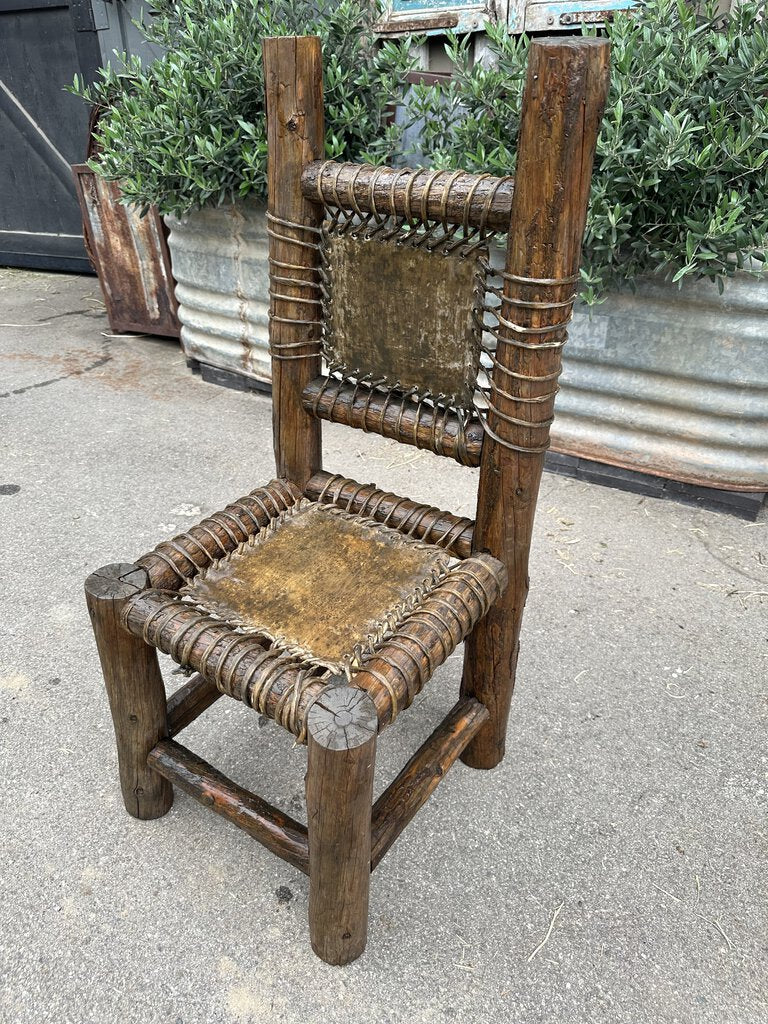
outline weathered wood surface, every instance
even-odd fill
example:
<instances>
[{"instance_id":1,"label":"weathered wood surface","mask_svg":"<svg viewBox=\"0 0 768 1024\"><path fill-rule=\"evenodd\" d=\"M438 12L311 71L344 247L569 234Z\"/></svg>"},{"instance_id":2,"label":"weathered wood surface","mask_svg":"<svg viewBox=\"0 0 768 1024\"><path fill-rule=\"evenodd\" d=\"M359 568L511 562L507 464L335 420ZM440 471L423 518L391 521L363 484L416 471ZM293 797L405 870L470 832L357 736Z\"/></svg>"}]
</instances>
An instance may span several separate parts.
<instances>
[{"instance_id":1,"label":"weathered wood surface","mask_svg":"<svg viewBox=\"0 0 768 1024\"><path fill-rule=\"evenodd\" d=\"M180 325L167 240L168 230L155 205L142 216L138 207L121 203L122 194L118 182L104 180L85 163L71 167L82 215L84 239L89 258L98 275L110 327L114 333L138 332L180 338Z\"/></svg>"},{"instance_id":2,"label":"weathered wood surface","mask_svg":"<svg viewBox=\"0 0 768 1024\"><path fill-rule=\"evenodd\" d=\"M473 523L470 519L434 508L377 488L375 484L362 485L351 479L321 471L309 480L305 489L306 496L315 502L323 495L323 502L332 503L351 512L375 519L416 538L443 546L446 550L463 558L471 553Z\"/></svg>"},{"instance_id":3,"label":"weathered wood surface","mask_svg":"<svg viewBox=\"0 0 768 1024\"><path fill-rule=\"evenodd\" d=\"M150 751L148 763L155 776L174 784L202 804L233 823L272 852L305 873L309 871L307 828L267 802L236 784L195 754L174 740L163 740Z\"/></svg>"},{"instance_id":4,"label":"weathered wood surface","mask_svg":"<svg viewBox=\"0 0 768 1024\"><path fill-rule=\"evenodd\" d=\"M137 819L152 819L164 815L173 803L172 786L149 770L147 759L150 749L168 735L165 690L155 650L125 630L121 623L121 615L126 603L150 584L146 572L135 564L120 563L106 566L89 575L85 584L86 600L94 632L115 730L121 788L126 810Z\"/></svg>"},{"instance_id":5,"label":"weathered wood surface","mask_svg":"<svg viewBox=\"0 0 768 1024\"><path fill-rule=\"evenodd\" d=\"M342 208L376 213L381 216L423 218L424 212L428 218L453 224L464 224L466 201L470 197L468 225L474 227L484 222L489 231L507 231L513 201L514 185L511 178L500 179L490 176L479 181L474 174L443 171L436 174L431 171L318 161L307 166L301 176L301 188L305 198L317 201L320 196L326 205L338 207L337 196ZM443 208L444 188L450 182L449 202Z\"/></svg>"},{"instance_id":6,"label":"weathered wood surface","mask_svg":"<svg viewBox=\"0 0 768 1024\"><path fill-rule=\"evenodd\" d=\"M318 281L319 250L290 243L270 234L270 260L291 266L272 271L270 275L307 281L311 286L272 281L270 340L272 351L273 432L277 475L291 480L301 488L322 465L320 424L302 406L302 389L321 372L319 324L299 322L319 319L320 307L308 300L320 297L310 284ZM324 147L324 123L321 46L318 37L264 38L263 50L268 142L268 213L282 221L317 229L322 221L322 207L302 197L300 181L304 166L322 156ZM317 238L312 232L271 223L271 232L305 241ZM274 298L275 293L290 298Z\"/></svg>"},{"instance_id":7,"label":"weathered wood surface","mask_svg":"<svg viewBox=\"0 0 768 1024\"><path fill-rule=\"evenodd\" d=\"M310 875L309 920L312 949L327 963L337 965L346 964L360 955L366 947L371 854L371 814L377 727L376 711L367 695L352 687L340 686L324 695L310 710L308 724L308 765L306 781Z\"/></svg>"},{"instance_id":8,"label":"weathered wood surface","mask_svg":"<svg viewBox=\"0 0 768 1024\"><path fill-rule=\"evenodd\" d=\"M507 576L504 564L486 554L476 554L465 560L426 597L419 610L410 616L394 634L383 642L374 655L354 674L354 685L365 689L374 701L381 728L391 723L397 713L410 705L437 668L467 636L475 624L498 598L506 583Z\"/></svg>"},{"instance_id":9,"label":"weathered wood surface","mask_svg":"<svg viewBox=\"0 0 768 1024\"><path fill-rule=\"evenodd\" d=\"M464 465L479 466L484 434L482 425L476 417L468 422L462 438L461 423L456 413L443 410L436 411L427 403L408 399L403 402L396 396L349 383L318 377L304 386L302 399L305 410L322 419L380 434L385 437L455 459Z\"/></svg>"},{"instance_id":10,"label":"weathered wood surface","mask_svg":"<svg viewBox=\"0 0 768 1024\"><path fill-rule=\"evenodd\" d=\"M489 717L487 709L474 699L461 699L407 763L392 783L374 804L372 816L372 835L371 868L374 869L418 811L424 804L469 742Z\"/></svg>"},{"instance_id":11,"label":"weathered wood surface","mask_svg":"<svg viewBox=\"0 0 768 1024\"><path fill-rule=\"evenodd\" d=\"M595 144L608 85L609 43L603 39L535 39L531 44L521 120L517 174L505 272L523 278L566 280L578 273ZM476 768L493 768L504 756L507 721L515 677L522 614L528 591L528 557L544 454L514 451L488 437L483 445L474 550L490 552L508 565L510 583L504 595L466 641L462 695L475 697L490 710L490 719L462 754L464 762ZM576 289L572 281L553 287L506 280L502 304L503 316L525 329L563 321L569 308L548 309L517 305L515 301L536 302L567 301ZM530 349L501 344L496 356L506 369L527 376L549 377L560 369L559 348ZM501 390L529 399L553 391L553 379L529 381L495 370L495 382ZM488 426L508 442L523 446L541 446L544 432L514 425L491 413ZM500 413L521 419L529 405L498 397ZM537 420L552 415L553 399L538 406ZM526 341L536 341L537 335L528 335Z\"/></svg>"},{"instance_id":12,"label":"weathered wood surface","mask_svg":"<svg viewBox=\"0 0 768 1024\"><path fill-rule=\"evenodd\" d=\"M147 571L152 586L160 589L177 590L201 570L232 550L301 498L301 491L289 480L274 480L238 499L171 540L162 542L154 550L138 558L136 563Z\"/></svg>"},{"instance_id":13,"label":"weathered wood surface","mask_svg":"<svg viewBox=\"0 0 768 1024\"><path fill-rule=\"evenodd\" d=\"M196 673L182 686L169 697L167 703L167 718L169 735L173 737L190 724L222 696L215 684L198 673Z\"/></svg>"},{"instance_id":14,"label":"weathered wood surface","mask_svg":"<svg viewBox=\"0 0 768 1024\"><path fill-rule=\"evenodd\" d=\"M183 603L155 590L149 590L140 594L126 606L122 620L127 630L135 636L142 636L147 622L147 639L156 647L173 657L182 649L185 655L185 664L213 680L218 680L220 689L253 707L254 694L259 694L258 710L273 719L277 717L283 695L301 681L301 670L290 657L251 636L236 633L228 624L210 618L191 605ZM306 709L324 684L318 680L302 689L302 696L291 722L293 734L299 734Z\"/></svg>"}]
</instances>

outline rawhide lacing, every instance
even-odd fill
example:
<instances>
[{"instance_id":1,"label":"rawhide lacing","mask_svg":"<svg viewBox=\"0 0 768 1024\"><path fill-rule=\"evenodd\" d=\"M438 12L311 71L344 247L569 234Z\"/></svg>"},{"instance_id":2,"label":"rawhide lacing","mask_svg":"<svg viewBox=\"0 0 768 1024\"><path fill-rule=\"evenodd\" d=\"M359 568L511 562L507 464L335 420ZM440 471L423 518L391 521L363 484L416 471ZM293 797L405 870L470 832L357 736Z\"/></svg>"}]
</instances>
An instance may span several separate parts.
<instances>
[{"instance_id":1,"label":"rawhide lacing","mask_svg":"<svg viewBox=\"0 0 768 1024\"><path fill-rule=\"evenodd\" d=\"M553 422L552 403L559 389L556 383L561 371L559 353L567 339L567 327L572 318L572 308L578 293L571 290L580 278L579 274L560 279L524 277L507 273L485 262L486 279L482 321L479 326L483 336L481 369L478 375L475 406L486 433L502 446L517 451L535 454L546 451L549 446L549 428ZM533 353L552 353L552 369L544 373L534 374L511 368L498 357L506 346ZM510 307L526 312L554 312L554 322L531 326L522 325L504 315ZM514 416L499 409L499 398L523 406L522 415ZM554 291L557 299L527 299L517 294L531 288L538 294ZM541 441L521 438L520 431L508 428L523 428L528 431L545 433ZM542 393L530 395L527 385L553 382L553 386ZM517 440L502 436L489 425L489 416L494 416L505 434L511 433ZM545 404L549 406L545 418L533 419L535 409ZM560 297L565 287L570 291L564 298ZM514 286L515 295L508 294Z\"/></svg>"},{"instance_id":2,"label":"rawhide lacing","mask_svg":"<svg viewBox=\"0 0 768 1024\"><path fill-rule=\"evenodd\" d=\"M441 510L431 506L424 506L380 489L374 484L361 484L340 474L335 474L328 479L316 500L320 504L333 502L348 511L371 518L384 525L394 528L408 536L420 539L449 551L466 530L473 526L473 521L466 517L457 517L440 531L436 532L435 519L444 515ZM409 505L414 506L405 518L397 521L397 511ZM393 504L385 516L379 517L379 510L383 504L389 501ZM341 494L348 485L354 489L342 502ZM352 508L359 500L361 506L357 509Z\"/></svg>"},{"instance_id":3,"label":"rawhide lacing","mask_svg":"<svg viewBox=\"0 0 768 1024\"><path fill-rule=\"evenodd\" d=\"M417 404L413 445L445 455L440 440L447 415L455 415L458 432L453 453L459 462L467 463L466 429L471 420L479 419L486 433L505 448L536 454L548 449L552 405L560 372L559 350L564 346L576 293L562 290L577 283L580 275L559 279L512 275L490 265L488 244L502 232L487 230L487 217L499 188L512 179L497 178L487 195L478 221L470 224L470 212L478 186L491 176L478 174L463 200L463 216L447 218L452 186L463 172L432 171L420 188L420 200L412 200L413 183L426 172L404 167L391 174L388 168L374 168L365 188L368 210L359 205L355 181L366 165L357 165L340 195L339 176L351 166L327 160L318 168L315 194L326 215L320 228L290 222L268 214L270 237L318 252L319 264L310 268L271 260L272 320L322 329L318 344L304 341L272 346L274 358L295 359L315 357L320 350L328 367L324 385L315 398L315 413L331 388L337 398L346 384L354 387L353 401L362 394L368 403L374 394L386 396L380 419L395 405L400 417ZM479 357L476 379L466 382L465 394L440 394L389 376L369 373L364 366L352 366L339 359L329 327L333 306L333 282L328 263L329 246L333 238L345 236L367 241L374 239L463 259L479 253L472 316ZM553 369L541 374L510 368L498 355L507 346L537 354L552 351ZM276 304L282 301L306 304L307 314L299 319L282 315ZM533 325L516 322L527 314L553 313L553 322ZM429 219L428 208L434 187L440 190L440 217ZM375 200L377 182L386 170L388 179L388 201ZM305 289L306 297L295 300L275 287L285 284ZM542 393L528 393L540 383L552 381L553 387ZM511 403L520 407L517 416L499 407ZM536 409L551 404L544 418L535 418ZM426 421L431 427L428 435L418 436ZM395 215L397 191L402 212ZM538 298L525 298L528 289L533 289ZM553 298L540 298L542 291L553 293Z\"/></svg>"},{"instance_id":4,"label":"rawhide lacing","mask_svg":"<svg viewBox=\"0 0 768 1024\"><path fill-rule=\"evenodd\" d=\"M355 185L364 165L357 165L341 196L337 181L347 165L326 161L317 173L317 200L325 207L326 216L323 222L320 272L323 313L322 351L329 371L322 388L315 398L315 414L328 393L334 388L329 418L333 418L333 405L346 384L353 387L352 405L359 396L365 396L364 430L370 429L365 422L368 406L374 395L383 396L378 431L383 434L385 417L397 408L397 432L405 412L415 409L413 445L442 454L453 454L461 464L469 462L465 429L476 414L473 399L481 342L479 326L485 298L485 274L481 268L487 261L487 244L496 233L487 229L487 217L499 188L510 179L491 179L489 175L478 175L464 198L463 217L448 221L448 208L452 185L463 172L449 174L439 171L429 172L418 202L412 199L412 186L421 173L405 167L391 174L385 211L379 209L374 198L377 181L388 168L374 168L366 189L371 209L366 213L356 200ZM463 261L474 255L486 257L476 272L471 300L475 313L470 319L471 344L475 351L474 368L458 391L449 392L400 379L395 375L369 372L364 365L351 365L340 357L333 329L334 280L328 256L334 240L345 237L366 242L375 240ZM485 199L479 221L470 225L470 209L479 184L489 179L494 182ZM444 447L442 441L449 416L458 431L454 443ZM428 208L434 189L438 189L440 217L428 220ZM401 190L404 197L404 212L395 217L395 190Z\"/></svg>"},{"instance_id":5,"label":"rawhide lacing","mask_svg":"<svg viewBox=\"0 0 768 1024\"><path fill-rule=\"evenodd\" d=\"M269 264L270 272L270 321L308 328L321 327L321 291L318 265L306 266L294 261L288 262L275 259L270 248ZM267 212L267 233L270 238L301 251L307 249L317 252L320 248L321 229L287 220ZM274 339L274 332L270 331L270 351L272 358L279 360L297 360L315 358L320 350L320 338L278 344ZM285 304L297 304L301 307L306 307L306 313L298 318L289 314ZM296 297L285 293L284 286L302 291L303 295Z\"/></svg>"}]
</instances>

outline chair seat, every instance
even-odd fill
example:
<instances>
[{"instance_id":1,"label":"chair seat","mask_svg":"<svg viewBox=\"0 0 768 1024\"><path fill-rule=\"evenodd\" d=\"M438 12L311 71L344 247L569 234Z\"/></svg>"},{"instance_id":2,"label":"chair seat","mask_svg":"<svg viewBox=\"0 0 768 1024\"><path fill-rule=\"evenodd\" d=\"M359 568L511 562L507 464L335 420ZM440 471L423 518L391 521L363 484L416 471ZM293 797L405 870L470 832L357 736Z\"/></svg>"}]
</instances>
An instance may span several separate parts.
<instances>
[{"instance_id":1,"label":"chair seat","mask_svg":"<svg viewBox=\"0 0 768 1024\"><path fill-rule=\"evenodd\" d=\"M127 629L190 670L195 670L222 692L260 711L304 741L309 708L342 676L372 697L382 727L393 722L497 599L507 581L503 564L483 553L458 558L442 546L420 540L400 528L333 503L327 496L312 502L286 481L272 481L138 559L152 585L127 602L121 618ZM443 529L438 536L446 545L456 531ZM416 526L430 509L416 505Z\"/></svg>"},{"instance_id":2,"label":"chair seat","mask_svg":"<svg viewBox=\"0 0 768 1024\"><path fill-rule=\"evenodd\" d=\"M307 662L340 673L375 650L386 634L392 633L459 561L442 548L415 540L381 523L351 514L339 508L302 500L271 521L269 525L192 579L180 592L187 601L242 632L254 634Z\"/></svg>"}]
</instances>

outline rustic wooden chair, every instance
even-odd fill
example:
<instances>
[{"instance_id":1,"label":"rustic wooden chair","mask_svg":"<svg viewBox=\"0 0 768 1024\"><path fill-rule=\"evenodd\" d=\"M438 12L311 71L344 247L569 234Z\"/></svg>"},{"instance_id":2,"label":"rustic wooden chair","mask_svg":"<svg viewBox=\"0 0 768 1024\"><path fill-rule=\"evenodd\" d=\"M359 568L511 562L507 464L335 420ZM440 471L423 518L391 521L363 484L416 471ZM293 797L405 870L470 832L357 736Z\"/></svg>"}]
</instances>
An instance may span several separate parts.
<instances>
[{"instance_id":1,"label":"rustic wooden chair","mask_svg":"<svg viewBox=\"0 0 768 1024\"><path fill-rule=\"evenodd\" d=\"M86 593L116 732L122 793L128 813L145 820L168 812L176 785L309 875L309 919L313 950L327 962L341 965L357 957L366 945L369 875L459 755L471 767L491 769L501 761L515 672L533 518L568 320L575 294L594 148L606 90L609 46L598 39L537 40L531 44L515 181L488 176L323 162L322 58L318 38L272 38L264 41L269 146L269 212L274 430L277 478L130 564L109 565L87 578ZM247 703L308 744L306 827L228 779L172 738L223 694ZM481 468L476 523L321 470L321 423L323 419L364 429ZM374 760L378 732L391 724L462 640L466 640L460 701L372 807ZM166 701L156 648L196 674ZM507 234L505 268L492 268L488 242Z\"/></svg>"}]
</instances>

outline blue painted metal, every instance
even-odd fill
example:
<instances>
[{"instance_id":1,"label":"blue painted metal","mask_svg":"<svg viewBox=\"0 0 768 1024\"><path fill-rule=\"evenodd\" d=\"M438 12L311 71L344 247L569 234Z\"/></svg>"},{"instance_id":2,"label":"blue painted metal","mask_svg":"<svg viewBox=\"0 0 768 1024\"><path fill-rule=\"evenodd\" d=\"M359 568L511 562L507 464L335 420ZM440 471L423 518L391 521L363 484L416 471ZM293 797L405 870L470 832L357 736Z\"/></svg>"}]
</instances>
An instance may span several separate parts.
<instances>
[{"instance_id":1,"label":"blue painted metal","mask_svg":"<svg viewBox=\"0 0 768 1024\"><path fill-rule=\"evenodd\" d=\"M481 32L487 22L507 23L511 32L534 31L571 31L583 24L602 25L614 12L635 7L636 0L529 0L391 0L388 14L383 26L385 33L414 32L435 35L451 30L459 32Z\"/></svg>"},{"instance_id":2,"label":"blue painted metal","mask_svg":"<svg viewBox=\"0 0 768 1024\"><path fill-rule=\"evenodd\" d=\"M392 5L392 11L396 14L411 14L415 10L436 10L448 8L453 9L460 9L478 6L476 0L458 0L455 2L446 4L443 0L393 0Z\"/></svg>"},{"instance_id":3,"label":"blue painted metal","mask_svg":"<svg viewBox=\"0 0 768 1024\"><path fill-rule=\"evenodd\" d=\"M480 31L487 21L505 20L507 4L506 0L453 0L449 3L444 0L391 0L389 14L384 23L387 32L408 31L430 34L436 34L451 30L462 32Z\"/></svg>"}]
</instances>

